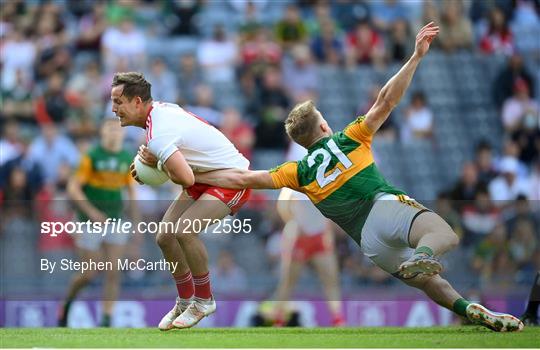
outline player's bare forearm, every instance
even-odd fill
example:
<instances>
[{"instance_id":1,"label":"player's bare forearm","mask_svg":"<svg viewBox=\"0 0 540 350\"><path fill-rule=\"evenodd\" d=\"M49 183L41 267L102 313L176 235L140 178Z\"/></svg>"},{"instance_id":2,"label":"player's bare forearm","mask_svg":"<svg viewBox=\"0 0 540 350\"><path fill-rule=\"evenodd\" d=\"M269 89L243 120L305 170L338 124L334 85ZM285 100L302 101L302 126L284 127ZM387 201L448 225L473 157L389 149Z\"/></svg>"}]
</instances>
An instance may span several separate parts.
<instances>
[{"instance_id":1,"label":"player's bare forearm","mask_svg":"<svg viewBox=\"0 0 540 350\"><path fill-rule=\"evenodd\" d=\"M247 170L230 168L232 169L225 169L202 173L195 173L195 182L207 184L213 186L234 189L243 189L246 184L245 183L242 178Z\"/></svg>"},{"instance_id":2,"label":"player's bare forearm","mask_svg":"<svg viewBox=\"0 0 540 350\"><path fill-rule=\"evenodd\" d=\"M182 154L178 149L167 159L163 165L163 169L167 174L173 183L181 185L186 188L191 186L195 183L195 179L194 174L192 170Z\"/></svg>"},{"instance_id":3,"label":"player's bare forearm","mask_svg":"<svg viewBox=\"0 0 540 350\"><path fill-rule=\"evenodd\" d=\"M93 221L104 221L106 218L105 214L98 209L91 203L83 192L82 185L78 179L73 176L68 182L67 188L67 192L70 199L74 201L75 205L86 215Z\"/></svg>"},{"instance_id":4,"label":"player's bare forearm","mask_svg":"<svg viewBox=\"0 0 540 350\"><path fill-rule=\"evenodd\" d=\"M247 188L260 189L273 189L274 187L271 177L268 171L254 171L243 169L236 169L233 168L229 169L225 169L202 173L195 173L195 182L208 184L214 186L233 189L243 189Z\"/></svg>"},{"instance_id":5,"label":"player's bare forearm","mask_svg":"<svg viewBox=\"0 0 540 350\"><path fill-rule=\"evenodd\" d=\"M405 64L386 84L382 89L379 96L382 99L393 108L398 104L405 92L409 86L413 76L420 62L421 58L415 52L412 56Z\"/></svg>"},{"instance_id":6,"label":"player's bare forearm","mask_svg":"<svg viewBox=\"0 0 540 350\"><path fill-rule=\"evenodd\" d=\"M412 81L412 78L422 58L428 51L432 41L439 32L439 28L431 22L420 30L416 38L416 43L415 50L412 56L404 65L385 85L379 94L375 103L366 115L366 122L368 127L374 132L378 130L399 102Z\"/></svg>"}]
</instances>

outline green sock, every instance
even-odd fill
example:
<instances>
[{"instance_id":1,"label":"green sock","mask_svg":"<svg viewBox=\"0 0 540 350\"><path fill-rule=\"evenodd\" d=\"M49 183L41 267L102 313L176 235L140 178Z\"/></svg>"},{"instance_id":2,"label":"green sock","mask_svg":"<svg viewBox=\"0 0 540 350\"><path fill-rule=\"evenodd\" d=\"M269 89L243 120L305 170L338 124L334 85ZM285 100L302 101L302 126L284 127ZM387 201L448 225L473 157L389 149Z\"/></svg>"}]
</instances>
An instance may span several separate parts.
<instances>
[{"instance_id":1,"label":"green sock","mask_svg":"<svg viewBox=\"0 0 540 350\"><path fill-rule=\"evenodd\" d=\"M466 317L466 309L470 302L463 298L458 298L454 303L452 309L458 315Z\"/></svg>"},{"instance_id":2,"label":"green sock","mask_svg":"<svg viewBox=\"0 0 540 350\"><path fill-rule=\"evenodd\" d=\"M106 314L105 313L102 317L102 320L100 326L103 327L110 327L111 325L111 316Z\"/></svg>"},{"instance_id":3,"label":"green sock","mask_svg":"<svg viewBox=\"0 0 540 350\"><path fill-rule=\"evenodd\" d=\"M431 257L432 255L433 257L433 253L432 249L426 246L416 247L414 254L418 254L422 253L427 255Z\"/></svg>"}]
</instances>

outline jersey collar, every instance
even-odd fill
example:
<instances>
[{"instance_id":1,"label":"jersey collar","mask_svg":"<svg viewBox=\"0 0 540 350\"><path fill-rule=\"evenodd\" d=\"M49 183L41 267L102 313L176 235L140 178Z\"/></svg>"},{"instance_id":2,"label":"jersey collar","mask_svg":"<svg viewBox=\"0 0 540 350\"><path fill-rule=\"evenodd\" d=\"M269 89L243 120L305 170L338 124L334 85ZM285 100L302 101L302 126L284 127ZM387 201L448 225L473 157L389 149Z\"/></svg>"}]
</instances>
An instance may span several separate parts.
<instances>
[{"instance_id":1,"label":"jersey collar","mask_svg":"<svg viewBox=\"0 0 540 350\"><path fill-rule=\"evenodd\" d=\"M153 105L154 103L153 101L148 109L146 116L146 119L145 124L148 125L149 120L151 120L150 114L153 109Z\"/></svg>"},{"instance_id":2,"label":"jersey collar","mask_svg":"<svg viewBox=\"0 0 540 350\"><path fill-rule=\"evenodd\" d=\"M327 136L320 139L313 144L308 148L308 152L310 152L317 148L319 148L329 137Z\"/></svg>"}]
</instances>

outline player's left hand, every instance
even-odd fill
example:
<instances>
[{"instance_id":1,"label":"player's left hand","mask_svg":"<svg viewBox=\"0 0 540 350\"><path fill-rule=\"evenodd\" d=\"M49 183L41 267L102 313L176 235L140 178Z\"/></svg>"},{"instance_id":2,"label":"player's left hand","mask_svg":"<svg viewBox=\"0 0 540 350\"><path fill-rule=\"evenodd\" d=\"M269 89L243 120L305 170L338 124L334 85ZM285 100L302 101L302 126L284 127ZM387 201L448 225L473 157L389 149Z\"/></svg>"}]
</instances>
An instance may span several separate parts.
<instances>
[{"instance_id":1,"label":"player's left hand","mask_svg":"<svg viewBox=\"0 0 540 350\"><path fill-rule=\"evenodd\" d=\"M146 145L141 145L138 150L138 154L141 161L143 163L147 165L152 167L156 167L158 161L157 157L152 154Z\"/></svg>"},{"instance_id":2,"label":"player's left hand","mask_svg":"<svg viewBox=\"0 0 540 350\"><path fill-rule=\"evenodd\" d=\"M423 57L427 53L434 38L438 35L439 31L439 27L434 24L434 22L430 22L420 30L416 37L415 52L419 57Z\"/></svg>"}]
</instances>

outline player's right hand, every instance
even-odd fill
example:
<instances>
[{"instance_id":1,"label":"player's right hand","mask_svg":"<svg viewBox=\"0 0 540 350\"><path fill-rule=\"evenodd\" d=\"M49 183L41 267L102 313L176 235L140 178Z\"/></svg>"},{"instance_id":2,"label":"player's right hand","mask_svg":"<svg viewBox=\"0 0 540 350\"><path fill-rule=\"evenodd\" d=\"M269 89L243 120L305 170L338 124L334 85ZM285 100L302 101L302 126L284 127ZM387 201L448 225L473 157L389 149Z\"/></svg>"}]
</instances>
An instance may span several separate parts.
<instances>
[{"instance_id":1,"label":"player's right hand","mask_svg":"<svg viewBox=\"0 0 540 350\"><path fill-rule=\"evenodd\" d=\"M138 150L138 154L141 161L143 163L151 167L156 167L158 161L157 157L152 154L146 145L141 145Z\"/></svg>"},{"instance_id":2,"label":"player's right hand","mask_svg":"<svg viewBox=\"0 0 540 350\"><path fill-rule=\"evenodd\" d=\"M431 43L436 36L439 32L439 27L434 24L434 22L430 22L425 26L421 29L416 37L415 52L419 57L423 57L428 51Z\"/></svg>"},{"instance_id":3,"label":"player's right hand","mask_svg":"<svg viewBox=\"0 0 540 350\"><path fill-rule=\"evenodd\" d=\"M135 164L132 162L129 169L130 169L130 173L133 178L141 185L144 185L144 183L139 179L135 168Z\"/></svg>"},{"instance_id":4,"label":"player's right hand","mask_svg":"<svg viewBox=\"0 0 540 350\"><path fill-rule=\"evenodd\" d=\"M88 216L91 221L94 222L104 222L106 221L108 217L102 212L101 211L96 209L91 211Z\"/></svg>"}]
</instances>

